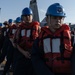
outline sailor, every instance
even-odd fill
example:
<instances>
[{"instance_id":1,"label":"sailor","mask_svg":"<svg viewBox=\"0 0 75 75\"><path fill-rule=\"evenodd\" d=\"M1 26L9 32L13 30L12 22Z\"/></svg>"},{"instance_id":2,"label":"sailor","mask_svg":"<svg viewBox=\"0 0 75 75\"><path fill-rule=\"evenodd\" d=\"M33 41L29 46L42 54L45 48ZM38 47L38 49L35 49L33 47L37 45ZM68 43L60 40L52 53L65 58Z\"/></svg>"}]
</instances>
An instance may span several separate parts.
<instances>
[{"instance_id":1,"label":"sailor","mask_svg":"<svg viewBox=\"0 0 75 75\"><path fill-rule=\"evenodd\" d=\"M14 62L15 66L14 70L13 75L22 75L20 74L25 75L35 75L33 69L31 61L31 50L33 42L39 35L39 22L35 21L33 21L33 13L31 9L27 7L23 9L22 12L21 19L22 17L22 23L17 30L16 35L15 33L14 43L16 46L17 50L15 50L15 54L14 59L15 57L15 64Z\"/></svg>"},{"instance_id":2,"label":"sailor","mask_svg":"<svg viewBox=\"0 0 75 75\"><path fill-rule=\"evenodd\" d=\"M12 41L13 41L13 36L17 28L15 24L13 24L12 19L9 19L7 24L7 22L4 22L5 25L4 30L5 28L4 32L6 32L5 38L2 50L2 53L0 59L1 57L1 61L6 57L7 60L5 65L4 68L3 75L7 75L6 74L9 70L11 64L13 60L13 57L14 49ZM7 26L6 27L6 25L7 25Z\"/></svg>"},{"instance_id":3,"label":"sailor","mask_svg":"<svg viewBox=\"0 0 75 75\"><path fill-rule=\"evenodd\" d=\"M50 5L47 10L46 15L47 26L41 28L41 33L40 33L38 38L34 43L32 49L32 62L34 66L35 71L37 74L38 75L72 75L71 72L72 74L71 69L72 71L71 65L71 61L70 59L72 52L71 39L70 30L69 26L63 23L66 16L66 14L62 5L59 4L61 3L55 3L51 5Z\"/></svg>"}]
</instances>

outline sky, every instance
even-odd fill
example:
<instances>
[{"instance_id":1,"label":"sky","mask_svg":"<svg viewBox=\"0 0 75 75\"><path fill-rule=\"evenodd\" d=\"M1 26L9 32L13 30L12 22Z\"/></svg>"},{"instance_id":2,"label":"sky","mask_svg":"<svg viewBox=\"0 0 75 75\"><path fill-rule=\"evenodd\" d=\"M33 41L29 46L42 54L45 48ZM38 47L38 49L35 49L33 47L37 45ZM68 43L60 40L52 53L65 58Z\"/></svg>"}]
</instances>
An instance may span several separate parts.
<instances>
[{"instance_id":1,"label":"sky","mask_svg":"<svg viewBox=\"0 0 75 75\"><path fill-rule=\"evenodd\" d=\"M30 0L0 0L0 9L1 7L0 14L0 22L3 22L9 19L13 19L14 21L17 17L21 16L22 11L25 7L29 7ZM64 8L67 16L66 17L64 21L66 23L75 23L75 0L37 0L38 9L40 21L42 21L42 20L45 16L45 14L47 10L47 9L51 4L56 3L60 3Z\"/></svg>"}]
</instances>

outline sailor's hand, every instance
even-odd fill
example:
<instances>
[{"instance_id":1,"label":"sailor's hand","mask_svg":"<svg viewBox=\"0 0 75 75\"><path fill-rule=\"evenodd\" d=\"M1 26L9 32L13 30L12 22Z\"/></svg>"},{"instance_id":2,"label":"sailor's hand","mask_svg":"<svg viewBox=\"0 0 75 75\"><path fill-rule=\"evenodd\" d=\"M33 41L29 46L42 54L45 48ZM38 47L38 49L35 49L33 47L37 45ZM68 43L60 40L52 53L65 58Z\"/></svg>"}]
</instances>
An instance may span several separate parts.
<instances>
[{"instance_id":1,"label":"sailor's hand","mask_svg":"<svg viewBox=\"0 0 75 75\"><path fill-rule=\"evenodd\" d=\"M31 54L29 53L30 52L23 49L18 45L17 44L17 48L25 57L30 59L31 58Z\"/></svg>"},{"instance_id":2,"label":"sailor's hand","mask_svg":"<svg viewBox=\"0 0 75 75\"><path fill-rule=\"evenodd\" d=\"M15 43L12 44L14 48L17 48L17 44Z\"/></svg>"},{"instance_id":3,"label":"sailor's hand","mask_svg":"<svg viewBox=\"0 0 75 75\"><path fill-rule=\"evenodd\" d=\"M13 40L14 39L10 38L10 41L13 42Z\"/></svg>"},{"instance_id":4,"label":"sailor's hand","mask_svg":"<svg viewBox=\"0 0 75 75\"><path fill-rule=\"evenodd\" d=\"M30 59L31 58L31 54L27 51L24 51L24 55L25 57Z\"/></svg>"}]
</instances>

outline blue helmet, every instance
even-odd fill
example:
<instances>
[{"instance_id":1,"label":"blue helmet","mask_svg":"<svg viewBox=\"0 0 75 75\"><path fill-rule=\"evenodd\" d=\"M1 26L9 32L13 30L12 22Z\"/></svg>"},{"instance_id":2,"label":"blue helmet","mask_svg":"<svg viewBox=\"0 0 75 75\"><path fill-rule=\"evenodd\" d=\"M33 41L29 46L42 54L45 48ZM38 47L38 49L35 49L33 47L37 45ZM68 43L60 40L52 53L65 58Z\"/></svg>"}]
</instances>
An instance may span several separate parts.
<instances>
[{"instance_id":1,"label":"blue helmet","mask_svg":"<svg viewBox=\"0 0 75 75\"><path fill-rule=\"evenodd\" d=\"M19 17L17 17L15 21L17 23L21 22L21 18Z\"/></svg>"},{"instance_id":2,"label":"blue helmet","mask_svg":"<svg viewBox=\"0 0 75 75\"><path fill-rule=\"evenodd\" d=\"M22 16L25 15L32 15L33 14L31 9L27 7L23 9L22 12Z\"/></svg>"},{"instance_id":3,"label":"blue helmet","mask_svg":"<svg viewBox=\"0 0 75 75\"><path fill-rule=\"evenodd\" d=\"M64 11L64 9L59 3L55 3L51 5L50 5L47 10L46 15L46 16L50 15L54 16L58 16L65 17L66 15Z\"/></svg>"},{"instance_id":4,"label":"blue helmet","mask_svg":"<svg viewBox=\"0 0 75 75\"><path fill-rule=\"evenodd\" d=\"M9 18L8 23L12 23L12 21L14 20L10 19Z\"/></svg>"},{"instance_id":5,"label":"blue helmet","mask_svg":"<svg viewBox=\"0 0 75 75\"><path fill-rule=\"evenodd\" d=\"M0 23L0 26L2 26L2 23Z\"/></svg>"}]
</instances>

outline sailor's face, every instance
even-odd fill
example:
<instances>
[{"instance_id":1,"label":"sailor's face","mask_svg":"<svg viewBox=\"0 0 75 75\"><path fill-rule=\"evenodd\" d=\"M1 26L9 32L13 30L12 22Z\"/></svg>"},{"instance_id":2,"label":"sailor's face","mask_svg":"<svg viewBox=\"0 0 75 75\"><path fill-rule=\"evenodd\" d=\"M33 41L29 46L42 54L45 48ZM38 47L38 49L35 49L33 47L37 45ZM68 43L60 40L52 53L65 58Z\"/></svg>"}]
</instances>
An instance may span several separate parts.
<instances>
[{"instance_id":1,"label":"sailor's face","mask_svg":"<svg viewBox=\"0 0 75 75\"><path fill-rule=\"evenodd\" d=\"M47 20L48 18L48 25L52 28L56 30L57 29L61 27L63 23L64 19L64 17L54 16L48 16Z\"/></svg>"},{"instance_id":2,"label":"sailor's face","mask_svg":"<svg viewBox=\"0 0 75 75\"><path fill-rule=\"evenodd\" d=\"M24 16L23 17L23 21L28 22L28 23L32 22L32 17L33 19L32 15L26 15Z\"/></svg>"}]
</instances>

